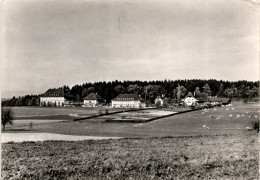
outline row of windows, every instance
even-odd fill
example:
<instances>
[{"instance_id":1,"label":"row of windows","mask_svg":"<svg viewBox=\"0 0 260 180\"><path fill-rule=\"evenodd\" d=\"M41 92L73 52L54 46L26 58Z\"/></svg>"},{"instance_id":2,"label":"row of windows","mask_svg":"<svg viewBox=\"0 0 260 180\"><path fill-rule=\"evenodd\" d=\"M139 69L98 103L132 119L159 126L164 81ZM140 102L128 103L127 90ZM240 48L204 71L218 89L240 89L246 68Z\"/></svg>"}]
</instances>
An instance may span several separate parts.
<instances>
[{"instance_id":1,"label":"row of windows","mask_svg":"<svg viewBox=\"0 0 260 180\"><path fill-rule=\"evenodd\" d=\"M117 100L134 100L134 98L117 98Z\"/></svg>"},{"instance_id":2,"label":"row of windows","mask_svg":"<svg viewBox=\"0 0 260 180\"><path fill-rule=\"evenodd\" d=\"M60 93L55 93L53 94L48 94L48 96L60 96Z\"/></svg>"}]
</instances>

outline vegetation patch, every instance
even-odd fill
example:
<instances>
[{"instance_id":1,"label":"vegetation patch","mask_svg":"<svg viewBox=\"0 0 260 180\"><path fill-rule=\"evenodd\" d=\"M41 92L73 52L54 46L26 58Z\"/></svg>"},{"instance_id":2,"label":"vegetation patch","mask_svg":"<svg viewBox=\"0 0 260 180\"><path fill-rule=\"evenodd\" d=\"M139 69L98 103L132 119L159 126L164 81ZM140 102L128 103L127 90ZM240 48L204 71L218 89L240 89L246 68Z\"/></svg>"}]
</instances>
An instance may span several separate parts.
<instances>
[{"instance_id":1,"label":"vegetation patch","mask_svg":"<svg viewBox=\"0 0 260 180\"><path fill-rule=\"evenodd\" d=\"M248 132L246 134L236 135L181 137L147 138L136 138L113 140L67 142L61 141L32 142L16 143L8 143L2 145L2 179L104 179L172 179L258 179L258 150L257 137L256 133Z\"/></svg>"}]
</instances>

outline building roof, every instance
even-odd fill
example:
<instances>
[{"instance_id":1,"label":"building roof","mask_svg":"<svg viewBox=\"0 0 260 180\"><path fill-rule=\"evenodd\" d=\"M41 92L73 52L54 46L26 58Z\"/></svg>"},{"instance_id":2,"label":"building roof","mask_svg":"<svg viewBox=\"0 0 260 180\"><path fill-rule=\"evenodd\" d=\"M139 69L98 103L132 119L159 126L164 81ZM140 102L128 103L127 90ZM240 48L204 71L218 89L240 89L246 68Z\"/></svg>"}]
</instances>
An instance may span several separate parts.
<instances>
[{"instance_id":1,"label":"building roof","mask_svg":"<svg viewBox=\"0 0 260 180\"><path fill-rule=\"evenodd\" d=\"M188 97L194 97L190 91L186 96L185 98Z\"/></svg>"},{"instance_id":2,"label":"building roof","mask_svg":"<svg viewBox=\"0 0 260 180\"><path fill-rule=\"evenodd\" d=\"M112 101L139 101L142 99L137 95L139 94L121 94L116 97L117 98L112 99Z\"/></svg>"},{"instance_id":3,"label":"building roof","mask_svg":"<svg viewBox=\"0 0 260 180\"><path fill-rule=\"evenodd\" d=\"M209 102L223 102L221 103L225 104L230 102L230 99L228 98L222 98L214 97L210 97L209 100Z\"/></svg>"},{"instance_id":4,"label":"building roof","mask_svg":"<svg viewBox=\"0 0 260 180\"><path fill-rule=\"evenodd\" d=\"M192 94L190 91L186 96L186 97L182 99L183 102L186 98L190 97L192 97L197 101L198 101Z\"/></svg>"},{"instance_id":5,"label":"building roof","mask_svg":"<svg viewBox=\"0 0 260 180\"><path fill-rule=\"evenodd\" d=\"M160 96L157 96L155 100L156 101L160 100L159 101L163 100L164 99Z\"/></svg>"},{"instance_id":6,"label":"building roof","mask_svg":"<svg viewBox=\"0 0 260 180\"><path fill-rule=\"evenodd\" d=\"M222 99L222 103L225 104L229 103L231 101L230 98L220 98Z\"/></svg>"},{"instance_id":7,"label":"building roof","mask_svg":"<svg viewBox=\"0 0 260 180\"><path fill-rule=\"evenodd\" d=\"M62 89L57 89L53 88L55 89L49 89L42 95L40 96L43 97L64 97L64 90Z\"/></svg>"},{"instance_id":8,"label":"building roof","mask_svg":"<svg viewBox=\"0 0 260 180\"><path fill-rule=\"evenodd\" d=\"M95 93L91 93L85 97L84 100L97 100L102 99L100 96Z\"/></svg>"}]
</instances>

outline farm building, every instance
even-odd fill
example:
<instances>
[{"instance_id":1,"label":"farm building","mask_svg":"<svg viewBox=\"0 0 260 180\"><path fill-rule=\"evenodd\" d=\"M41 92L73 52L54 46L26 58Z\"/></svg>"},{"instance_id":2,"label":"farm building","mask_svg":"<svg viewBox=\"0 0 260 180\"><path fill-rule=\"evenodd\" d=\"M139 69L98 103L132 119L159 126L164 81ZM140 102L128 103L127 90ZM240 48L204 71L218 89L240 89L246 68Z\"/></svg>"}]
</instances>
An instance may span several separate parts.
<instances>
[{"instance_id":1,"label":"farm building","mask_svg":"<svg viewBox=\"0 0 260 180\"><path fill-rule=\"evenodd\" d=\"M158 96L157 97L155 100L155 104L157 104L161 106L162 104L163 106L163 101L162 97Z\"/></svg>"},{"instance_id":2,"label":"farm building","mask_svg":"<svg viewBox=\"0 0 260 180\"><path fill-rule=\"evenodd\" d=\"M181 101L183 102L185 106L193 106L197 105L198 100L193 96L191 92L187 93L189 94Z\"/></svg>"},{"instance_id":3,"label":"farm building","mask_svg":"<svg viewBox=\"0 0 260 180\"><path fill-rule=\"evenodd\" d=\"M231 102L230 98L223 98L213 97L209 97L208 101L212 104L214 105L219 104L226 105L230 103Z\"/></svg>"},{"instance_id":4,"label":"farm building","mask_svg":"<svg viewBox=\"0 0 260 180\"><path fill-rule=\"evenodd\" d=\"M64 91L63 89L48 89L42 96L41 94L40 101L40 106L64 106L65 102L69 101L65 98Z\"/></svg>"},{"instance_id":5,"label":"farm building","mask_svg":"<svg viewBox=\"0 0 260 180\"><path fill-rule=\"evenodd\" d=\"M89 107L95 107L100 104L104 101L100 96L95 93L90 93L89 95L84 98L84 106Z\"/></svg>"},{"instance_id":6,"label":"farm building","mask_svg":"<svg viewBox=\"0 0 260 180\"><path fill-rule=\"evenodd\" d=\"M136 108L145 107L145 105L146 104L142 103L142 99L136 94L121 94L119 95L115 98L112 100L111 99L112 103L112 107L115 108Z\"/></svg>"}]
</instances>

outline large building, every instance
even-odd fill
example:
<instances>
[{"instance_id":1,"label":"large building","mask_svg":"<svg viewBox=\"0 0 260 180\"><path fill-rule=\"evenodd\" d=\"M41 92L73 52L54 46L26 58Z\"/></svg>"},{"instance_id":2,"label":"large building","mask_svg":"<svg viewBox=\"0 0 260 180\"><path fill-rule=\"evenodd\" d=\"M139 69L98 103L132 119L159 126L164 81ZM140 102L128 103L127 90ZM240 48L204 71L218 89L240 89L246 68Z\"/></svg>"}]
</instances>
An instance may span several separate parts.
<instances>
[{"instance_id":1,"label":"large building","mask_svg":"<svg viewBox=\"0 0 260 180\"><path fill-rule=\"evenodd\" d=\"M90 93L89 95L84 98L84 106L89 107L95 107L102 103L104 101L100 96L95 93Z\"/></svg>"},{"instance_id":2,"label":"large building","mask_svg":"<svg viewBox=\"0 0 260 180\"><path fill-rule=\"evenodd\" d=\"M42 96L41 94L40 101L40 106L64 106L64 105L66 101L64 94L64 90L62 89L48 89Z\"/></svg>"},{"instance_id":3,"label":"large building","mask_svg":"<svg viewBox=\"0 0 260 180\"><path fill-rule=\"evenodd\" d=\"M121 94L119 95L115 98L112 100L111 99L112 103L112 107L115 108L137 108L144 107L145 105L142 101L140 97L136 94Z\"/></svg>"}]
</instances>

